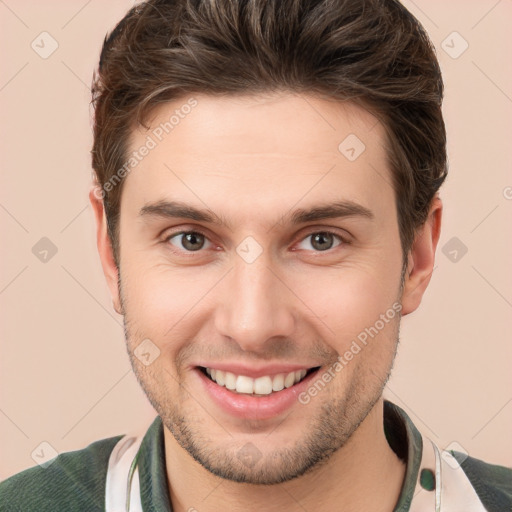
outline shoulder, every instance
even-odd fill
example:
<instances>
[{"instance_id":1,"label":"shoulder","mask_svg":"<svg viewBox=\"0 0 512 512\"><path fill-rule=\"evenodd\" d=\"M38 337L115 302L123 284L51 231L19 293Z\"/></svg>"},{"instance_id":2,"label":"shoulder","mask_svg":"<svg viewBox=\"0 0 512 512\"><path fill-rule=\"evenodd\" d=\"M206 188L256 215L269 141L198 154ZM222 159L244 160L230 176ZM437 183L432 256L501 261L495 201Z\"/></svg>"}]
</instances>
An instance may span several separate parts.
<instances>
[{"instance_id":1,"label":"shoulder","mask_svg":"<svg viewBox=\"0 0 512 512\"><path fill-rule=\"evenodd\" d=\"M47 467L38 466L32 467L12 476L0 483L0 512L25 512L36 511L40 512L65 510L69 512L82 510L95 511L104 511L105 489L105 482L109 456L115 445L124 435L114 437L97 441L83 449L59 454Z\"/></svg>"},{"instance_id":2,"label":"shoulder","mask_svg":"<svg viewBox=\"0 0 512 512\"><path fill-rule=\"evenodd\" d=\"M451 454L456 458L482 502L488 511L492 512L497 511L512 510L512 468L491 464L452 450Z\"/></svg>"}]
</instances>

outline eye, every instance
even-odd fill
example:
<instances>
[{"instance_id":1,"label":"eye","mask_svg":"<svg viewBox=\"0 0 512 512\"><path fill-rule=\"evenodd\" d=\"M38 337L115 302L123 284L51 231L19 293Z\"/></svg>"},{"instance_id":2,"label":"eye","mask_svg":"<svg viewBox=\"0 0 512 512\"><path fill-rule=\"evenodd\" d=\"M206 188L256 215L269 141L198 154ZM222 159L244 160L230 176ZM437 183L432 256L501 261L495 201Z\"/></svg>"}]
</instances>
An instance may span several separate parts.
<instances>
[{"instance_id":1,"label":"eye","mask_svg":"<svg viewBox=\"0 0 512 512\"><path fill-rule=\"evenodd\" d=\"M204 248L205 242L210 243L205 235L197 231L189 231L183 232L175 233L167 237L164 241L167 242L181 250L185 250L187 252L196 252ZM177 240L177 243L173 242L173 238Z\"/></svg>"},{"instance_id":2,"label":"eye","mask_svg":"<svg viewBox=\"0 0 512 512\"><path fill-rule=\"evenodd\" d=\"M304 238L301 243L303 243L311 238L310 246L317 252L323 252L327 251L344 243L347 243L341 236L333 232L329 231L320 231L311 233ZM334 239L338 239L339 243L333 246ZM305 250L310 250L310 248L306 247Z\"/></svg>"},{"instance_id":3,"label":"eye","mask_svg":"<svg viewBox=\"0 0 512 512\"><path fill-rule=\"evenodd\" d=\"M182 231L168 235L163 241L177 248L178 252L198 252L206 248L211 248L212 244L208 239L206 235L198 231ZM298 247L308 251L312 250L316 252L325 252L338 246L344 244L348 244L348 241L336 233L326 230L312 232L303 239ZM305 244L310 239L309 247L300 247L300 244ZM337 238L338 243L335 243Z\"/></svg>"}]
</instances>

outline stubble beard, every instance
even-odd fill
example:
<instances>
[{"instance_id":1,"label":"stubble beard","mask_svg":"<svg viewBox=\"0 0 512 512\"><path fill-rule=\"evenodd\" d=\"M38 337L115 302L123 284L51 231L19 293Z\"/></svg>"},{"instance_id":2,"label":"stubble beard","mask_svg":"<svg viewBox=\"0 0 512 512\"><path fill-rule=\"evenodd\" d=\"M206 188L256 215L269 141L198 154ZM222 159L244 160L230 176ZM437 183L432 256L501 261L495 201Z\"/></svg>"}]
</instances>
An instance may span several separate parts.
<instances>
[{"instance_id":1,"label":"stubble beard","mask_svg":"<svg viewBox=\"0 0 512 512\"><path fill-rule=\"evenodd\" d=\"M161 418L164 427L168 429L181 447L203 467L216 476L234 482L261 485L271 485L287 482L319 468L326 463L332 455L346 444L380 399L391 373L399 342L400 313L395 324L393 353L386 368L378 375L370 368L366 368L363 376L353 378L343 396L323 403L313 421L292 448L278 448L271 450L256 443L245 442L237 443L225 430L221 431L227 439L219 444L211 440L207 421L184 415L180 404L194 402L180 382L178 397L172 397L165 393L164 386L159 384L159 376L142 367L132 351L144 338L138 339L131 328L132 324L119 281L119 285L127 350L133 370L139 383L150 402ZM209 416L215 429L220 422ZM285 421L293 421L293 412ZM196 406L205 414L204 410L196 402ZM270 436L279 432L279 426Z\"/></svg>"},{"instance_id":2,"label":"stubble beard","mask_svg":"<svg viewBox=\"0 0 512 512\"><path fill-rule=\"evenodd\" d=\"M170 397L158 383L162 381L142 367L133 354L133 350L129 348L128 352L134 373L148 399L161 418L163 424L172 434L180 446L203 467L216 476L235 482L268 485L286 482L319 468L327 462L331 455L345 445L379 400L392 369L392 363L382 377L370 371L371 380L363 384L357 379L353 379L343 397L323 403L307 429L291 448L276 448L271 450L263 446L258 447L258 442L238 442L222 428L222 421L209 416L181 384L178 397ZM207 414L207 419L185 415L181 406L185 402L194 403L203 415ZM210 437L209 419L213 429L221 429L221 433L226 439L219 444ZM133 342L129 330L129 320L125 314L125 331L127 335L127 347L136 347L140 341ZM265 446L271 444L272 435L279 435L279 425L265 440ZM293 421L294 412L283 423ZM309 404L297 407L308 407L316 402L314 398ZM295 408L295 414L300 417L301 409Z\"/></svg>"}]
</instances>

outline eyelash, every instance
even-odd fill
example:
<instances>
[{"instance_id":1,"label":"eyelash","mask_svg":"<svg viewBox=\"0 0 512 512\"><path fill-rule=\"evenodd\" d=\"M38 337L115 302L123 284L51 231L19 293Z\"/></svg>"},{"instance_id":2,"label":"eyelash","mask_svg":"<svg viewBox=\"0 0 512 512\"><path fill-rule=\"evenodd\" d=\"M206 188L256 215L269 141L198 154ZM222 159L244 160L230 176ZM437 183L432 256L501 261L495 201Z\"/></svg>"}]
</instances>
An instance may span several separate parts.
<instances>
[{"instance_id":1,"label":"eyelash","mask_svg":"<svg viewBox=\"0 0 512 512\"><path fill-rule=\"evenodd\" d=\"M180 250L173 248L169 242L171 239L179 235L196 234L200 234L211 243L208 237L208 235L199 229L192 230L183 230L168 234L161 242L172 247L171 250L173 252L182 254L183 253L193 255L202 252L202 249L195 251ZM327 254L331 253L338 247L350 244L349 240L342 236L337 232L327 229L318 229L314 231L311 231L302 238L300 239L300 243L315 234L326 234L331 235L339 240L340 244L324 251L312 251L318 254L326 253Z\"/></svg>"}]
</instances>

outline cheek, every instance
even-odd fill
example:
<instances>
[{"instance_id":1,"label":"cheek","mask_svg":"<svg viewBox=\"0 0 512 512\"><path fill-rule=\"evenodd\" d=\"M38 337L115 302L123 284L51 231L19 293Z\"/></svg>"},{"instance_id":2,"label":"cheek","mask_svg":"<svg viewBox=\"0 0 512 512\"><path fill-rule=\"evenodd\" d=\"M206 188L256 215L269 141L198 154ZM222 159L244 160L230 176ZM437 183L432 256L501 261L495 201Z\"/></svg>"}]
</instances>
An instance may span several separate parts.
<instances>
[{"instance_id":1,"label":"cheek","mask_svg":"<svg viewBox=\"0 0 512 512\"><path fill-rule=\"evenodd\" d=\"M133 324L137 329L138 334L151 339L160 346L161 350L170 350L175 351L181 348L168 341L178 338L184 340L194 336L194 331L190 329L197 317L206 307L211 296L212 290L219 277L210 273L203 272L198 268L194 271L179 269L174 269L164 265L150 266L134 262L126 266L122 275L123 279L122 283L123 297L126 302L126 310ZM168 348L164 345L168 342Z\"/></svg>"},{"instance_id":2,"label":"cheek","mask_svg":"<svg viewBox=\"0 0 512 512\"><path fill-rule=\"evenodd\" d=\"M389 273L384 281L377 278L374 271L361 268L357 269L341 269L337 272L318 272L314 279L303 283L295 289L297 294L321 322L322 332L326 334L326 342L334 341L338 344L349 342L366 328L373 326L383 313L385 316L387 311L391 309L387 316L388 320L394 316L396 311L391 308L397 299L397 293L399 281L393 274ZM316 283L312 287L311 282Z\"/></svg>"}]
</instances>

